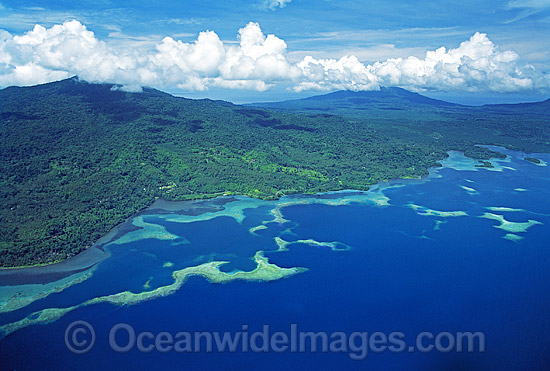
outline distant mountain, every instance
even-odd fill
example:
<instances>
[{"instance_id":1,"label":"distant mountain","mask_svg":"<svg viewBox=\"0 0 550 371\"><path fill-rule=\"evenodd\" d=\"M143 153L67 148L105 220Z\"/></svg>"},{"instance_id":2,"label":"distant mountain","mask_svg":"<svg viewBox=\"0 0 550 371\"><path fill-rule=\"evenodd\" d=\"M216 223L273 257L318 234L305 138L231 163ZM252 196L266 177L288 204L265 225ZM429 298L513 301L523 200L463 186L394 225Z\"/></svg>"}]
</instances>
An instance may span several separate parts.
<instances>
[{"instance_id":1,"label":"distant mountain","mask_svg":"<svg viewBox=\"0 0 550 371\"><path fill-rule=\"evenodd\" d=\"M542 115L550 115L550 99L544 101L538 102L527 103L509 104L504 104L484 105L483 108L494 111L509 112L511 113L516 112L521 112Z\"/></svg>"},{"instance_id":2,"label":"distant mountain","mask_svg":"<svg viewBox=\"0 0 550 371\"><path fill-rule=\"evenodd\" d=\"M448 108L465 107L460 105L426 97L417 93L411 92L401 88L390 87L390 88L381 87L379 91L339 91L323 95L320 95L302 99L279 102L255 103L250 105L274 109L289 110L320 111L337 109L342 110L411 110L441 108Z\"/></svg>"},{"instance_id":3,"label":"distant mountain","mask_svg":"<svg viewBox=\"0 0 550 371\"><path fill-rule=\"evenodd\" d=\"M422 114L436 113L441 114L446 112L453 113L459 112L466 113L493 112L503 114L530 114L540 116L550 116L550 99L542 102L513 104L505 104L477 106L467 106L430 98L401 88L391 87L381 87L379 91L339 91L327 94L314 96L302 99L277 102L253 103L248 106L262 107L282 111L304 113L309 114L314 112L321 113L329 111L333 114L336 114L351 118L363 117L367 113L372 117L399 117L398 111L403 111L403 116L409 116L411 112Z\"/></svg>"}]
</instances>

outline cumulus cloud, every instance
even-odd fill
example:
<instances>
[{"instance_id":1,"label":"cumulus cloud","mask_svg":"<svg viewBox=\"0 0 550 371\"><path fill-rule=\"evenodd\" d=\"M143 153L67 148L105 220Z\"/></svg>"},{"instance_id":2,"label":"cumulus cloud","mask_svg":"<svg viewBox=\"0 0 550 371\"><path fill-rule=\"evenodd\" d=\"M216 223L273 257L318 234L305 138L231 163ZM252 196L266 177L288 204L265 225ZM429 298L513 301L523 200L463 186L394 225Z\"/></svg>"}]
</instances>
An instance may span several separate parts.
<instances>
[{"instance_id":1,"label":"cumulus cloud","mask_svg":"<svg viewBox=\"0 0 550 371\"><path fill-rule=\"evenodd\" d=\"M500 51L488 38L486 34L476 33L468 41L462 42L458 48L448 50L444 47L426 53L426 58L420 59L415 57L391 59L384 62L378 62L368 68L377 76L381 85L396 85L414 89L423 88L449 90L490 91L507 92L534 88L537 83L536 78L543 80L543 76L537 76L532 66L520 66L519 57L514 51Z\"/></svg>"},{"instance_id":2,"label":"cumulus cloud","mask_svg":"<svg viewBox=\"0 0 550 371\"><path fill-rule=\"evenodd\" d=\"M297 91L346 89L353 90L375 90L382 86L399 86L414 90L496 91L507 92L550 87L549 77L533 67L521 63L518 54L509 50L500 50L485 34L477 33L454 49L441 48L426 53L425 57L393 58L371 64L363 64L354 54L335 59L322 59L306 56L297 61L289 61L286 42L274 35L265 35L257 23L251 22L239 30L237 43L223 43L214 31L202 31L193 43L187 43L167 36L153 47L144 49L110 44L100 40L80 22L73 20L47 29L38 25L23 35L13 35L0 29L0 86L29 85L62 79L74 75L90 82L107 82L117 84L117 89L139 91L141 86L189 90L206 90L212 87L264 91L279 83Z\"/></svg>"},{"instance_id":3,"label":"cumulus cloud","mask_svg":"<svg viewBox=\"0 0 550 371\"><path fill-rule=\"evenodd\" d=\"M136 82L136 72L140 67L140 57L129 52L115 53L103 42L98 40L91 31L77 21L70 21L60 25L56 25L48 29L36 24L33 30L21 36L13 36L5 32L0 35L0 85L24 85L45 82L77 74L87 81L95 82L112 81L131 84Z\"/></svg>"}]
</instances>

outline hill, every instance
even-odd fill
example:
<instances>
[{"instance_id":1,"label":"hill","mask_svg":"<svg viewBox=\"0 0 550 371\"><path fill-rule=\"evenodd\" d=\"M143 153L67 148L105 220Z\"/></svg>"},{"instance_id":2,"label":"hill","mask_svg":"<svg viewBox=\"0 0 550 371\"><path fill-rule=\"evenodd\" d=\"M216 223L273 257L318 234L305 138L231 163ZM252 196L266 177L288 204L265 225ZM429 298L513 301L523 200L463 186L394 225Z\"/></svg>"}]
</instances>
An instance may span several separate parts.
<instances>
[{"instance_id":1,"label":"hill","mask_svg":"<svg viewBox=\"0 0 550 371\"><path fill-rule=\"evenodd\" d=\"M388 89L383 97L342 93L307 101L319 104L319 112L298 110L286 112L239 106L220 101L187 99L170 95L153 89L146 89L141 93L127 93L110 84L90 84L72 79L31 87L12 87L0 91L0 266L19 266L63 260L82 251L115 226L158 199L181 200L236 194L265 198L279 197L286 193L309 193L345 189L368 189L369 185L387 179L422 176L452 149L464 151L472 157L484 159L496 153L474 145L480 143L505 145L516 149L550 151L547 119L470 110L466 112L454 106L400 90ZM373 110L349 110L353 117L333 115L335 101L349 101L354 98L369 99L379 108ZM402 109L405 102L412 108Z\"/></svg>"},{"instance_id":2,"label":"hill","mask_svg":"<svg viewBox=\"0 0 550 371\"><path fill-rule=\"evenodd\" d=\"M112 228L149 204L157 197L180 200L235 193L266 198L280 196L289 192L315 192L346 188L365 189L371 184L383 179L423 174L445 152L428 149L414 152L414 156L407 160L402 142L384 140L370 129L357 130L346 120L333 116L305 117L237 106L224 102L184 99L147 88L141 93L127 93L110 84L90 84L73 79L31 87L12 87L0 91L0 209L0 265L16 266L57 261L79 253ZM350 130L345 138L339 135L343 130Z\"/></svg>"},{"instance_id":3,"label":"hill","mask_svg":"<svg viewBox=\"0 0 550 371\"><path fill-rule=\"evenodd\" d=\"M382 87L377 91L338 91L326 94L300 99L277 102L270 102L252 103L247 106L261 107L280 111L310 113L315 112L319 113L329 112L349 117L360 117L366 114L372 116L383 115L390 111L390 115L399 115L399 111L407 112L407 115L413 112L417 114L426 113L454 113L459 112L464 114L476 112L508 113L540 115L548 118L550 106L550 99L540 102L512 104L490 104L482 106L467 106L430 98L417 93L408 91L404 89L395 87Z\"/></svg>"},{"instance_id":4,"label":"hill","mask_svg":"<svg viewBox=\"0 0 550 371\"><path fill-rule=\"evenodd\" d=\"M460 105L451 103L426 97L417 93L411 92L401 88L392 87L388 88L382 86L379 91L338 91L327 94L310 97L302 99L279 102L257 103L250 105L264 107L274 109L289 110L326 111L343 110L347 109L352 110L411 110L432 109L436 107L463 107Z\"/></svg>"},{"instance_id":5,"label":"hill","mask_svg":"<svg viewBox=\"0 0 550 371\"><path fill-rule=\"evenodd\" d=\"M430 98L399 88L382 88L378 91L340 91L303 99L278 102L255 103L250 106L272 109L281 112L288 112L307 115L329 113L368 126L389 137L406 138L412 142L418 144L430 141L429 137L436 138L440 144L453 147L459 147L466 142L482 144L490 143L528 152L541 152L550 150L550 99L542 102L531 103L475 106L464 106Z\"/></svg>"},{"instance_id":6,"label":"hill","mask_svg":"<svg viewBox=\"0 0 550 371\"><path fill-rule=\"evenodd\" d=\"M550 112L550 99L541 102L510 104L486 105L482 109L499 112L516 113L522 113L526 114L537 115L541 117L547 117Z\"/></svg>"}]
</instances>

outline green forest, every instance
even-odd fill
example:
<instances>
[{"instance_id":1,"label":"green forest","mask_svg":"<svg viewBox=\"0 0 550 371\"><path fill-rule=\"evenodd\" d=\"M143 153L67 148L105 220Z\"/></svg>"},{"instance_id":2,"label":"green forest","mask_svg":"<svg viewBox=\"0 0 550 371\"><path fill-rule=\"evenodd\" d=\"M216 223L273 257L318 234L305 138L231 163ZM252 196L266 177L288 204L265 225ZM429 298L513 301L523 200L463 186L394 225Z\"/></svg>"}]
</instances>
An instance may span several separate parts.
<instances>
[{"instance_id":1,"label":"green forest","mask_svg":"<svg viewBox=\"0 0 550 371\"><path fill-rule=\"evenodd\" d=\"M492 144L530 152L550 152L550 106L547 102L531 105L469 107L441 103L401 90L388 90L369 96L348 92L332 97L280 103L266 108L236 105L221 101L184 99L151 89L138 93L124 92L109 84L90 84L73 79L26 88L12 87L0 91L0 266L9 267L50 263L66 259L84 250L117 225L152 203L155 199L186 200L236 194L268 199L292 193L310 193L346 189L367 190L371 184L390 179L423 176L452 150L464 151L468 156L482 160L503 155L475 145Z\"/></svg>"}]
</instances>

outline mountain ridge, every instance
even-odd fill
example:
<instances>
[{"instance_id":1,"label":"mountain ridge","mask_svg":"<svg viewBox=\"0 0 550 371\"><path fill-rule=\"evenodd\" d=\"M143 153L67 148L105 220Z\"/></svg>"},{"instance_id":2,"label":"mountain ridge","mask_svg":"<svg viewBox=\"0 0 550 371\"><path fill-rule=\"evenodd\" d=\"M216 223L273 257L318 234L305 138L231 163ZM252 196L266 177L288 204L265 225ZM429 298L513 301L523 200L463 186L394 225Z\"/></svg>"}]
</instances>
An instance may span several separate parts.
<instances>
[{"instance_id":1,"label":"mountain ridge","mask_svg":"<svg viewBox=\"0 0 550 371\"><path fill-rule=\"evenodd\" d=\"M341 103L339 109L347 102L346 107L353 106L370 106L374 107L389 103L398 104L415 104L423 106L444 107L444 108L471 109L487 108L498 109L527 109L550 105L550 99L535 102L521 103L495 104L486 104L479 106L465 105L427 97L419 93L410 91L399 87L381 87L380 90L364 91L342 90L332 92L299 99L294 99L270 102L260 102L245 104L249 106L264 107L268 108L279 109L285 108L290 109L306 109L313 110L319 106L306 104L312 102L320 102L333 101Z\"/></svg>"},{"instance_id":2,"label":"mountain ridge","mask_svg":"<svg viewBox=\"0 0 550 371\"><path fill-rule=\"evenodd\" d=\"M362 102L354 102L359 104L368 102L375 103L381 99L400 98L412 103L426 104L436 106L474 108L484 107L487 108L511 108L520 107L525 108L538 107L542 105L550 105L550 98L542 101L530 102L486 104L480 106L476 106L454 103L439 99L430 98L419 93L398 87L382 87L378 90L359 91L349 90L340 90L298 99L291 99L279 101L271 101L242 104L236 104L225 100L205 98L199 99L194 99L183 96L171 94L155 88L149 87L141 87L142 91L125 91L123 85L115 83L100 83L88 82L79 78L77 75L69 78L51 82L29 86L10 86L0 89L0 91L11 91L21 89L34 89L40 87L54 87L59 88L66 87L65 91L58 89L62 93L77 93L77 91L72 91L68 88L78 86L100 87L104 89L110 86L109 90L132 94L143 94L149 96L170 96L175 98L179 98L191 101L211 101L222 105L251 106L265 107L273 105L284 105L295 102L310 101L319 101L343 99L356 98L365 98L366 100Z\"/></svg>"},{"instance_id":3,"label":"mountain ridge","mask_svg":"<svg viewBox=\"0 0 550 371\"><path fill-rule=\"evenodd\" d=\"M380 87L380 90L366 91L341 90L321 95L318 95L301 99L302 100L326 100L335 99L358 98L369 98L374 100L378 99L399 98L412 102L436 105L451 106L464 106L462 105L453 103L442 100L434 99L421 95L421 94L397 87ZM293 102L297 100L289 100ZM285 103L289 101L281 101Z\"/></svg>"}]
</instances>

